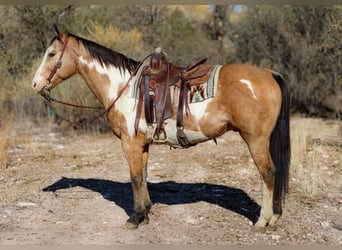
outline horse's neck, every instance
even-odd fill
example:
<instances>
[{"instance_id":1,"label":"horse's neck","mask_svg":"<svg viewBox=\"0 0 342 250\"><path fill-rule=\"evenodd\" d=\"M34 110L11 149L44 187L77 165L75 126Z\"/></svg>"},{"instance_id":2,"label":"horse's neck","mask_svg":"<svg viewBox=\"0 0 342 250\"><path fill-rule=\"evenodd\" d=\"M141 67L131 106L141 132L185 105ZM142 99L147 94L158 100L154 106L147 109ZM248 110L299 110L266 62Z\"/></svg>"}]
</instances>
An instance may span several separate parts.
<instances>
[{"instance_id":1,"label":"horse's neck","mask_svg":"<svg viewBox=\"0 0 342 250\"><path fill-rule=\"evenodd\" d=\"M130 74L128 70L124 69L120 69L114 66L110 65L111 66L102 65L94 59L90 60L82 56L79 57L78 71L96 97L104 106L104 107L108 107L111 103L117 96L119 94L120 88L124 86L130 78Z\"/></svg>"}]
</instances>

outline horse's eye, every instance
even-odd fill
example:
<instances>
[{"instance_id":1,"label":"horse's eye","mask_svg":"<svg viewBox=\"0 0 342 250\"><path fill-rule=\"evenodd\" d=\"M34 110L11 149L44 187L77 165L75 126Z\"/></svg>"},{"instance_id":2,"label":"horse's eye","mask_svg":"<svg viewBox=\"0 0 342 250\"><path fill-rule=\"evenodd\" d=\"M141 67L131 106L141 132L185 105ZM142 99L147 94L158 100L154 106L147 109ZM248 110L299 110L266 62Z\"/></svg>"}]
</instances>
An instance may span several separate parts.
<instances>
[{"instance_id":1,"label":"horse's eye","mask_svg":"<svg viewBox=\"0 0 342 250\"><path fill-rule=\"evenodd\" d=\"M51 52L47 55L50 57L54 57L56 53L55 52Z\"/></svg>"}]
</instances>

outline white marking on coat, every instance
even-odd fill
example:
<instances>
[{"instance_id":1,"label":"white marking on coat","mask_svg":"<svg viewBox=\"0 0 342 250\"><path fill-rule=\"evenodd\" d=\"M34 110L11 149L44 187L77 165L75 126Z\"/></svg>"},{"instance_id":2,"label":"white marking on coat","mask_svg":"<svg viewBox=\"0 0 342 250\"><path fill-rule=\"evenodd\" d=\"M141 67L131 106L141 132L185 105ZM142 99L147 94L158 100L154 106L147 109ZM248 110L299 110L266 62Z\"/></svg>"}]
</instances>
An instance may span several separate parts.
<instances>
[{"instance_id":1,"label":"white marking on coat","mask_svg":"<svg viewBox=\"0 0 342 250\"><path fill-rule=\"evenodd\" d=\"M90 69L94 68L99 74L106 75L108 76L110 83L107 96L108 100L113 101L117 97L120 85L126 84L130 78L130 72L126 69L120 69L111 65L109 66L103 66L96 60L89 62L82 57L79 57L80 63L87 65ZM127 126L129 136L134 137L135 135L135 131L134 127L136 106L136 100L133 98L129 98L126 94L122 94L115 104L114 108L118 111L124 116ZM139 125L139 130L145 132L147 129L146 123L144 119L141 119ZM129 88L131 88L132 82L135 82L132 78Z\"/></svg>"},{"instance_id":2,"label":"white marking on coat","mask_svg":"<svg viewBox=\"0 0 342 250\"><path fill-rule=\"evenodd\" d=\"M130 137L134 137L135 135L135 130L134 126L136 115L136 105L137 107L136 100L133 98L127 97L127 95L122 95L118 100L116 104L115 105L115 109L122 113L124 115L127 127L128 133ZM144 118L140 118L139 124L139 128L138 129L143 132L147 132L147 126L146 122Z\"/></svg>"},{"instance_id":3,"label":"white marking on coat","mask_svg":"<svg viewBox=\"0 0 342 250\"><path fill-rule=\"evenodd\" d=\"M89 62L83 58L83 56L82 55L79 59L80 63L87 65L90 69L95 68L95 69L98 73L103 75L107 75L110 81L110 86L108 92L108 97L107 95L108 100L112 100L115 99L118 93L120 83L122 83L126 84L130 77L130 73L127 69L123 70L118 68L111 65L110 66L102 65L96 60Z\"/></svg>"},{"instance_id":4,"label":"white marking on coat","mask_svg":"<svg viewBox=\"0 0 342 250\"><path fill-rule=\"evenodd\" d=\"M251 92L253 97L253 98L257 100L257 98L255 94L253 86L251 81L246 79L241 79L240 82L246 85Z\"/></svg>"},{"instance_id":5,"label":"white marking on coat","mask_svg":"<svg viewBox=\"0 0 342 250\"><path fill-rule=\"evenodd\" d=\"M208 99L201 102L194 103L190 103L189 106L190 110L190 114L188 115L192 115L195 119L195 124L198 130L199 131L193 131L185 128L184 131L187 136L188 140L192 143L197 143L202 142L208 140L208 136L207 138L200 129L200 127L199 122L208 115L207 109L207 105L212 101L212 99ZM168 136L168 142L173 145L179 145L177 137L177 133L176 122L175 120L167 119L166 122L165 129L167 130ZM184 114L185 116L185 112L184 110Z\"/></svg>"},{"instance_id":6,"label":"white marking on coat","mask_svg":"<svg viewBox=\"0 0 342 250\"><path fill-rule=\"evenodd\" d=\"M197 123L199 123L199 121L207 115L206 108L207 110L207 106L212 100L212 98L201 101L203 102L191 103L189 104L190 110L191 115L195 118Z\"/></svg>"}]
</instances>

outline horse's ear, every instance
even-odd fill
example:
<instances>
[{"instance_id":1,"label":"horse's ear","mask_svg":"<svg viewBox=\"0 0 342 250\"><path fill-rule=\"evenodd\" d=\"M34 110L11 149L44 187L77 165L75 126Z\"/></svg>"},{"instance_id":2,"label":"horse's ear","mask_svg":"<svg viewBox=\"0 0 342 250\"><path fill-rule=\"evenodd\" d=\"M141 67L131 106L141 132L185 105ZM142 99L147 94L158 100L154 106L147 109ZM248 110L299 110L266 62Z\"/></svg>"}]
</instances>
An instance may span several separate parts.
<instances>
[{"instance_id":1,"label":"horse's ear","mask_svg":"<svg viewBox=\"0 0 342 250\"><path fill-rule=\"evenodd\" d=\"M57 37L61 36L60 35L60 33L56 24L52 25L54 26L54 30Z\"/></svg>"},{"instance_id":2,"label":"horse's ear","mask_svg":"<svg viewBox=\"0 0 342 250\"><path fill-rule=\"evenodd\" d=\"M65 33L59 30L56 24L54 24L55 35L56 35L59 40L63 41L63 39L65 35Z\"/></svg>"}]
</instances>

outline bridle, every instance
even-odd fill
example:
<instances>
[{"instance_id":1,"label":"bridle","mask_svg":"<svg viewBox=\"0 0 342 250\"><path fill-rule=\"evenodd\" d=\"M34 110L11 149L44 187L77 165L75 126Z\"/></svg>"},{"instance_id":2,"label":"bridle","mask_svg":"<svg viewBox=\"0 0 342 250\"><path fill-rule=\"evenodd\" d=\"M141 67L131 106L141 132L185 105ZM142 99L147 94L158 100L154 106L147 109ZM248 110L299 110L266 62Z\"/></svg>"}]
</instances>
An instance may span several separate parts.
<instances>
[{"instance_id":1,"label":"bridle","mask_svg":"<svg viewBox=\"0 0 342 250\"><path fill-rule=\"evenodd\" d=\"M69 103L58 100L50 96L50 92L52 88L51 81L54 76L58 70L59 69L61 68L62 64L62 59L68 43L69 37L69 35L66 35L63 46L62 51L59 58L54 67L51 71L47 79L47 81L43 88L39 91L39 93L46 101L49 107L53 110L52 102L54 102L68 106L87 109L103 109L103 107L86 106ZM73 125L84 123L84 120L76 121L71 121L58 114L54 112L57 117L70 123L71 124L75 124ZM104 111L99 114L89 121L86 122L91 122L96 120L106 113L114 104L113 102L105 111Z\"/></svg>"},{"instance_id":2,"label":"bridle","mask_svg":"<svg viewBox=\"0 0 342 250\"><path fill-rule=\"evenodd\" d=\"M51 71L47 79L47 81L45 85L39 93L40 94L46 99L50 99L50 91L52 88L51 81L54 76L59 68L61 68L62 64L62 58L64 54L66 47L68 43L69 37L70 36L66 35L63 46L62 51L59 58L54 67Z\"/></svg>"},{"instance_id":3,"label":"bridle","mask_svg":"<svg viewBox=\"0 0 342 250\"><path fill-rule=\"evenodd\" d=\"M125 86L121 89L117 96L110 104L106 109L102 107L87 106L74 104L58 100L50 96L50 92L52 88L51 81L54 76L59 68L61 68L62 64L62 58L64 54L69 39L69 35L66 35L63 46L62 51L59 58L54 67L51 71L47 79L47 81L43 88L38 92L45 100L50 108L53 109L52 102L54 102L68 106L79 108L90 109L104 109L104 111L94 117L93 119L85 121L85 120L76 121L72 121L63 117L64 116L58 115L55 111L55 115L61 119L66 121L71 124L77 125L78 124L90 123L98 119L109 111L120 97L129 85L129 83L132 79L132 77L136 75L140 68L143 64L145 60L151 56L151 54L147 55L139 64L131 75Z\"/></svg>"}]
</instances>

